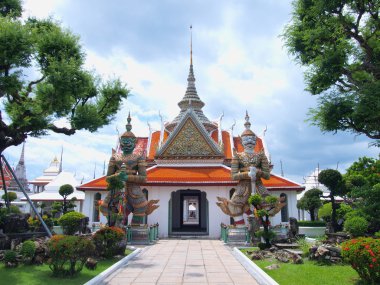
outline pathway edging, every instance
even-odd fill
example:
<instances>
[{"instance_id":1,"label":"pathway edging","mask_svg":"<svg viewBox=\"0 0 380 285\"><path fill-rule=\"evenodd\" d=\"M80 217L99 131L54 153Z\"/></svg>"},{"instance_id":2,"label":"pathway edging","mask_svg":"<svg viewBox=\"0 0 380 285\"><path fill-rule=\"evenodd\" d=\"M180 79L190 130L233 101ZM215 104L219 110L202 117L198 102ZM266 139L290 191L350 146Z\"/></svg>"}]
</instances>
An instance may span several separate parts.
<instances>
[{"instance_id":1,"label":"pathway edging","mask_svg":"<svg viewBox=\"0 0 380 285\"><path fill-rule=\"evenodd\" d=\"M107 278L110 275L134 258L142 252L142 248L136 248L134 251L127 256L123 258L119 261L114 264L87 282L83 285L95 285L100 284L100 282Z\"/></svg>"},{"instance_id":2,"label":"pathway edging","mask_svg":"<svg viewBox=\"0 0 380 285\"><path fill-rule=\"evenodd\" d=\"M234 246L233 252L238 261L242 264L247 271L253 276L260 285L280 285L266 273L243 253L241 252L239 248L235 247Z\"/></svg>"}]
</instances>

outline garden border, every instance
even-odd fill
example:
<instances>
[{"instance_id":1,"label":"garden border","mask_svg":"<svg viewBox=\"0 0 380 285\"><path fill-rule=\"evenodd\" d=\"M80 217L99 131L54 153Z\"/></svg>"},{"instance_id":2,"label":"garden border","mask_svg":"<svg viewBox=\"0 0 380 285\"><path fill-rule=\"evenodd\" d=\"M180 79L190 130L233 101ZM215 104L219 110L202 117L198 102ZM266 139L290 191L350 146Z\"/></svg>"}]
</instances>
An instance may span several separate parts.
<instances>
[{"instance_id":1,"label":"garden border","mask_svg":"<svg viewBox=\"0 0 380 285\"><path fill-rule=\"evenodd\" d=\"M111 266L84 284L85 285L94 285L98 284L109 276L117 270L126 264L132 259L134 258L141 253L143 249L137 247L134 251L127 256L122 259Z\"/></svg>"},{"instance_id":2,"label":"garden border","mask_svg":"<svg viewBox=\"0 0 380 285\"><path fill-rule=\"evenodd\" d=\"M280 285L266 273L258 266L252 261L242 252L241 253L240 248L245 248L243 247L234 247L233 249L233 253L235 257L243 266L256 280L259 284L260 285Z\"/></svg>"}]
</instances>

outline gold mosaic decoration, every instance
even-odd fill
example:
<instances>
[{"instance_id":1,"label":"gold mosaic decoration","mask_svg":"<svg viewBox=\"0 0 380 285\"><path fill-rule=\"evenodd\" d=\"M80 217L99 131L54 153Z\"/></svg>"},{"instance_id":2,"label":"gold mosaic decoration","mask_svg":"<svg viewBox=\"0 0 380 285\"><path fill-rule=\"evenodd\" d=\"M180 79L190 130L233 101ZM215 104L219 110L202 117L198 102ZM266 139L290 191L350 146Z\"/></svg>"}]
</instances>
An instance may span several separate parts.
<instances>
[{"instance_id":1,"label":"gold mosaic decoration","mask_svg":"<svg viewBox=\"0 0 380 285\"><path fill-rule=\"evenodd\" d=\"M213 150L204 137L191 120L188 118L182 128L162 155L163 156L211 156L220 155Z\"/></svg>"}]
</instances>

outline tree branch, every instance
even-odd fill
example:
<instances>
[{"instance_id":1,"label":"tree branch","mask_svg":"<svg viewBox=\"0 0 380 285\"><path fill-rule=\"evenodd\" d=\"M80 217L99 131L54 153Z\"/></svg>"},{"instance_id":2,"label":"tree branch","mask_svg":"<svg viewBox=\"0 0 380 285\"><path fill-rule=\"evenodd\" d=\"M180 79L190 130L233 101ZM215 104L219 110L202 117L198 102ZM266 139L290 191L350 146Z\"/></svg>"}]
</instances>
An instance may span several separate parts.
<instances>
[{"instance_id":1,"label":"tree branch","mask_svg":"<svg viewBox=\"0 0 380 285\"><path fill-rule=\"evenodd\" d=\"M28 95L32 90L33 85L37 84L43 81L46 77L45 75L43 76L39 79L35 81L31 81L28 85L27 90L26 88L27 94Z\"/></svg>"},{"instance_id":2,"label":"tree branch","mask_svg":"<svg viewBox=\"0 0 380 285\"><path fill-rule=\"evenodd\" d=\"M56 133L59 133L67 135L71 135L75 134L76 130L77 129L71 128L71 129L64 127L60 128L52 124L51 123L48 127L48 129Z\"/></svg>"}]
</instances>

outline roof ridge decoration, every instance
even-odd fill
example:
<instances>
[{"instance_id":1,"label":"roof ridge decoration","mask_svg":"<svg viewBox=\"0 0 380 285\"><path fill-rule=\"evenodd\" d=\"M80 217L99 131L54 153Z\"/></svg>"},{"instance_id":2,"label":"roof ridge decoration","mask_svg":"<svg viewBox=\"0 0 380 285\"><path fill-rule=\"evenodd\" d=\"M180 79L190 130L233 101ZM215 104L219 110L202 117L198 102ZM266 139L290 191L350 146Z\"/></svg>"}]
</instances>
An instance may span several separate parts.
<instances>
[{"instance_id":1,"label":"roof ridge decoration","mask_svg":"<svg viewBox=\"0 0 380 285\"><path fill-rule=\"evenodd\" d=\"M199 158L208 159L223 158L224 156L221 150L214 140L210 136L202 122L196 114L194 109L190 108L186 112L169 137L160 149L156 153L156 159L190 159Z\"/></svg>"},{"instance_id":2,"label":"roof ridge decoration","mask_svg":"<svg viewBox=\"0 0 380 285\"><path fill-rule=\"evenodd\" d=\"M199 118L200 120L205 126L208 131L211 131L217 129L217 126L210 121L204 114L202 110L205 104L200 98L197 93L195 85L195 78L193 69L192 50L192 26L190 26L191 39L190 40L190 63L189 74L187 79L188 83L186 91L184 96L178 104L181 110L177 117L173 121L166 125L166 129L171 132L181 120L189 108L190 109L194 109L195 113Z\"/></svg>"}]
</instances>

